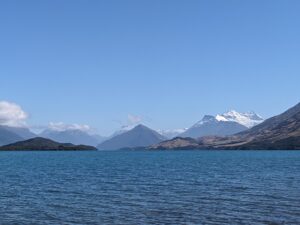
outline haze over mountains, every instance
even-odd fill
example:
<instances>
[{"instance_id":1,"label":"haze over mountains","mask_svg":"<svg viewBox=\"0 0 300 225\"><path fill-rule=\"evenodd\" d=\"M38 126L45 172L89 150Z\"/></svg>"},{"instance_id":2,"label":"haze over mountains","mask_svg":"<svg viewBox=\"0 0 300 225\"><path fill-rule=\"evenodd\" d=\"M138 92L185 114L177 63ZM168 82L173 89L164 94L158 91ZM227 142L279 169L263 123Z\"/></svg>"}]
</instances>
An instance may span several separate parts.
<instances>
[{"instance_id":1,"label":"haze over mountains","mask_svg":"<svg viewBox=\"0 0 300 225\"><path fill-rule=\"evenodd\" d=\"M99 135L94 134L90 134L87 132L77 129L71 129L60 131L61 130L46 129L38 136L54 140L55 141L65 143L72 143L77 145L81 144L95 146L107 139Z\"/></svg>"},{"instance_id":2,"label":"haze over mountains","mask_svg":"<svg viewBox=\"0 0 300 225\"><path fill-rule=\"evenodd\" d=\"M74 128L70 129L60 130L48 128L39 134L36 134L30 131L28 128L24 127L0 126L0 146L9 144L37 137L42 137L53 140L57 142L64 143L72 143L76 145L87 145L96 146L100 143L104 141L106 138L96 134L90 134L89 132L79 129Z\"/></svg>"},{"instance_id":3,"label":"haze over mountains","mask_svg":"<svg viewBox=\"0 0 300 225\"><path fill-rule=\"evenodd\" d=\"M19 141L28 139L36 137L37 135L32 132L27 128L21 127L17 127L3 126L4 125L0 126L0 146L12 143Z\"/></svg>"}]
</instances>

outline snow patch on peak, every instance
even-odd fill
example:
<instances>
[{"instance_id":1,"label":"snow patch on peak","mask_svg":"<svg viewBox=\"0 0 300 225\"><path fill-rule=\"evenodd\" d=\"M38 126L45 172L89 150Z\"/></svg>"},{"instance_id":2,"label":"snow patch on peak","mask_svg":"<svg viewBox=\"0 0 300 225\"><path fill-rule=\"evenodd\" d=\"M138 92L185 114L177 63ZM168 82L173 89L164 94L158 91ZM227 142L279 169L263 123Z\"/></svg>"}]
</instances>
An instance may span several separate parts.
<instances>
[{"instance_id":1,"label":"snow patch on peak","mask_svg":"<svg viewBox=\"0 0 300 225\"><path fill-rule=\"evenodd\" d=\"M236 122L249 128L250 128L264 121L264 119L260 116L257 114L253 112L240 113L234 110L230 110L232 111L229 111L220 115L217 115L216 118L220 121L229 121Z\"/></svg>"},{"instance_id":2,"label":"snow patch on peak","mask_svg":"<svg viewBox=\"0 0 300 225\"><path fill-rule=\"evenodd\" d=\"M229 120L224 117L225 116L219 115L218 115L214 118L218 121L227 121Z\"/></svg>"}]
</instances>

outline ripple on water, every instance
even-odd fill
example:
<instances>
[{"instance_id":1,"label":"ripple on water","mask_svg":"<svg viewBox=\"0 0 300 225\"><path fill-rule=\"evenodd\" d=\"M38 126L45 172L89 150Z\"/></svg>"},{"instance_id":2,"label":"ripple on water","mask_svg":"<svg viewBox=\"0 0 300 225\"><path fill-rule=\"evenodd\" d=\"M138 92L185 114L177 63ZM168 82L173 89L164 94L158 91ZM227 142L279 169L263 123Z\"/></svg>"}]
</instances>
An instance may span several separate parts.
<instances>
[{"instance_id":1,"label":"ripple on water","mask_svg":"<svg viewBox=\"0 0 300 225\"><path fill-rule=\"evenodd\" d=\"M262 151L231 152L215 151L195 151L177 152L168 152L0 152L0 207L1 223L8 224L158 224L300 224L300 176L298 172L300 168L300 152L278 151L274 152Z\"/></svg>"}]
</instances>

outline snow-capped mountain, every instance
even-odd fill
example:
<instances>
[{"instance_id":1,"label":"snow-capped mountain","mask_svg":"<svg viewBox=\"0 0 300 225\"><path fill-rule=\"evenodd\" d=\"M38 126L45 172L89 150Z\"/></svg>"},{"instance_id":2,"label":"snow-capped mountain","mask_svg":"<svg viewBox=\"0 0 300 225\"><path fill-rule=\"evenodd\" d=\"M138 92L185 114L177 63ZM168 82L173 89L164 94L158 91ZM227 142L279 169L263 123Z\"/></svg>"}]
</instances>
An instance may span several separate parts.
<instances>
[{"instance_id":1,"label":"snow-capped mountain","mask_svg":"<svg viewBox=\"0 0 300 225\"><path fill-rule=\"evenodd\" d=\"M258 124L264 121L262 117L253 112L245 113L240 113L233 110L223 114L219 114L215 116L207 115L203 117L203 119L198 122L186 131L179 136L184 137L189 137L196 138L204 136L225 136L230 135L241 132Z\"/></svg>"},{"instance_id":2,"label":"snow-capped mountain","mask_svg":"<svg viewBox=\"0 0 300 225\"><path fill-rule=\"evenodd\" d=\"M205 136L225 136L234 134L248 129L247 127L238 123L234 121L227 121L217 120L215 116L207 115L202 118L203 119L198 122L186 131L184 133L180 134L180 137L186 137L197 138Z\"/></svg>"},{"instance_id":3,"label":"snow-capped mountain","mask_svg":"<svg viewBox=\"0 0 300 225\"><path fill-rule=\"evenodd\" d=\"M175 129L161 130L157 130L157 132L163 136L164 136L170 139L178 136L182 133L186 131L189 128L184 128L180 129Z\"/></svg>"},{"instance_id":4,"label":"snow-capped mountain","mask_svg":"<svg viewBox=\"0 0 300 225\"><path fill-rule=\"evenodd\" d=\"M231 121L236 122L249 128L250 128L264 121L264 119L260 116L254 112L240 113L234 110L232 110L220 115L217 115L215 118L219 121Z\"/></svg>"}]
</instances>

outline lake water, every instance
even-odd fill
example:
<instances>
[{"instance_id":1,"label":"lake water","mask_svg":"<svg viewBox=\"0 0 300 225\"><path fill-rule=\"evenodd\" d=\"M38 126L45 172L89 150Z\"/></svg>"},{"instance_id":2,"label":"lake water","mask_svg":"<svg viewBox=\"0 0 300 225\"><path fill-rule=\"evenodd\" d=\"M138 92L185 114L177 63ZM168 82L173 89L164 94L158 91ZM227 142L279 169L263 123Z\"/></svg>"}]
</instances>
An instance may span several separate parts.
<instances>
[{"instance_id":1,"label":"lake water","mask_svg":"<svg viewBox=\"0 0 300 225\"><path fill-rule=\"evenodd\" d=\"M300 151L175 151L139 152L117 152L0 152L0 224L226 224L300 224Z\"/></svg>"}]
</instances>

